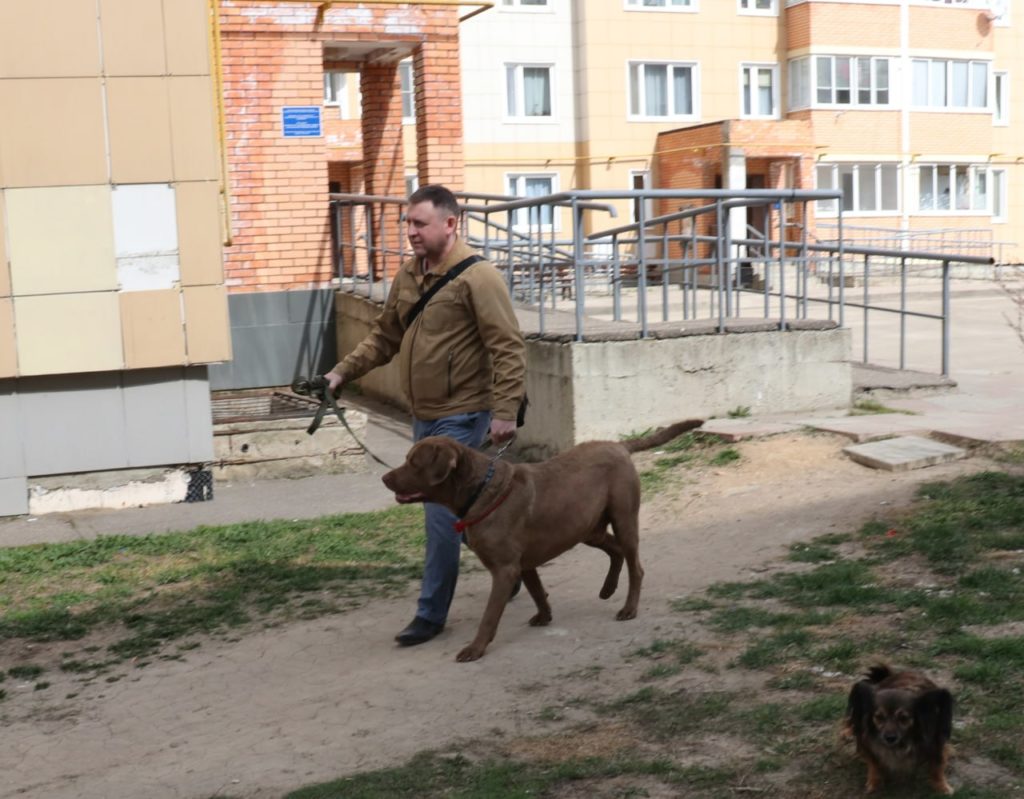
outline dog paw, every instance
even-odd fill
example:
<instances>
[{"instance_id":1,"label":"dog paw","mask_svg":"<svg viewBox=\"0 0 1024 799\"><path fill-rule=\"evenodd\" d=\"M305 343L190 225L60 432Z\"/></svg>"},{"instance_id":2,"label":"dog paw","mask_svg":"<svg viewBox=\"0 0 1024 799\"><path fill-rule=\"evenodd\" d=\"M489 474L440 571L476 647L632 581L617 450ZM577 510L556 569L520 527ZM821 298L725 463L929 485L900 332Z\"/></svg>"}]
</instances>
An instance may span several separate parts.
<instances>
[{"instance_id":1,"label":"dog paw","mask_svg":"<svg viewBox=\"0 0 1024 799\"><path fill-rule=\"evenodd\" d=\"M616 620L628 620L636 618L637 614L636 609L623 608L618 612L616 616Z\"/></svg>"},{"instance_id":2,"label":"dog paw","mask_svg":"<svg viewBox=\"0 0 1024 799\"><path fill-rule=\"evenodd\" d=\"M484 647L478 647L473 644L470 644L461 650L456 657L457 662L471 662L477 660L483 656L484 652Z\"/></svg>"},{"instance_id":3,"label":"dog paw","mask_svg":"<svg viewBox=\"0 0 1024 799\"><path fill-rule=\"evenodd\" d=\"M550 614L538 613L529 620L529 626L548 626L552 620L552 616Z\"/></svg>"}]
</instances>

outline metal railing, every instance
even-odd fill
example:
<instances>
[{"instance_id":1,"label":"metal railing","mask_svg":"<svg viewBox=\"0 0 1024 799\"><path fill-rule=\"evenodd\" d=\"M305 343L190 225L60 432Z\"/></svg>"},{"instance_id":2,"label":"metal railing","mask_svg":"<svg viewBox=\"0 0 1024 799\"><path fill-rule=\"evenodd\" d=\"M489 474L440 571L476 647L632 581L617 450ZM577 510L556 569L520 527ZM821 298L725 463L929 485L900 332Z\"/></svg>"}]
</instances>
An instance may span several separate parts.
<instances>
[{"instance_id":1,"label":"metal railing","mask_svg":"<svg viewBox=\"0 0 1024 799\"><path fill-rule=\"evenodd\" d=\"M532 311L535 333L569 333L577 340L629 327L643 338L682 322L702 319L710 331L724 333L739 320L759 320L783 331L803 320L818 319L846 326L850 312L858 313L862 331L859 358L866 363L875 350L871 333L885 320L896 320L898 368L907 368L908 322L922 319L939 325L941 373L949 374L951 266L962 264L992 264L990 256L851 245L844 233L842 216L834 220L835 240L823 242L808 233L811 203L840 198L836 190L697 190L573 191L533 198L463 194L462 236L506 274L509 290L521 309ZM379 299L387 292L387 278L406 255L403 226L405 198L331 194L337 273L341 288L365 290ZM913 308L907 280L924 270L936 274L941 287L937 308ZM634 221L608 227L623 205L634 208ZM883 297L871 294L879 286Z\"/></svg>"}]
</instances>

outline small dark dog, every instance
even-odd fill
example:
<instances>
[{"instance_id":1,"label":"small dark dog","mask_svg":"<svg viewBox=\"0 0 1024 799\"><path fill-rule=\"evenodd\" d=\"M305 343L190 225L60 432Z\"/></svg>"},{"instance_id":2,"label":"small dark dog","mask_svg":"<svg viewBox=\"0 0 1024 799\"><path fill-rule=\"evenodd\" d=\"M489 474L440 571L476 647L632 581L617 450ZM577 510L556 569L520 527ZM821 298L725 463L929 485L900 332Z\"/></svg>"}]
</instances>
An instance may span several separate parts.
<instances>
[{"instance_id":1,"label":"small dark dog","mask_svg":"<svg viewBox=\"0 0 1024 799\"><path fill-rule=\"evenodd\" d=\"M864 678L855 684L849 694L845 725L847 734L855 739L858 755L868 764L866 791L873 794L882 786L883 776L907 777L924 767L933 790L941 794L950 795L954 792L945 777L953 715L953 698L948 690L940 688L918 671L894 671L885 664L872 667Z\"/></svg>"}]
</instances>

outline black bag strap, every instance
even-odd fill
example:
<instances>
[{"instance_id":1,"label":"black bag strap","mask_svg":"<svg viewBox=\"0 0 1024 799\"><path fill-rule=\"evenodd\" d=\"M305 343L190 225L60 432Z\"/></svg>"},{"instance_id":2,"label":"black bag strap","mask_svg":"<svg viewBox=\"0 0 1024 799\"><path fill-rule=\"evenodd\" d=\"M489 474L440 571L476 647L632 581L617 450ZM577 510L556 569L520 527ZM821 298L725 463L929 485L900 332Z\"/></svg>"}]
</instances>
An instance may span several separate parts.
<instances>
[{"instance_id":1,"label":"black bag strap","mask_svg":"<svg viewBox=\"0 0 1024 799\"><path fill-rule=\"evenodd\" d=\"M450 269L427 291L422 295L407 315L405 322L406 330L408 328L434 295L448 283L456 278L469 267L478 262L485 260L481 255L473 254Z\"/></svg>"}]
</instances>

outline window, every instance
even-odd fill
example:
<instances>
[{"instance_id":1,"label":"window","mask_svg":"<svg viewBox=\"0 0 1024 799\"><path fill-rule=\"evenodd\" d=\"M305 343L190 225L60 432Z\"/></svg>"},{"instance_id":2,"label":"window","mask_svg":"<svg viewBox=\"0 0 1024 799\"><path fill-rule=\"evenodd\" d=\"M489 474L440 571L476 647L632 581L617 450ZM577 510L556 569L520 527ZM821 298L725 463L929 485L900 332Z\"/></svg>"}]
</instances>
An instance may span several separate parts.
<instances>
[{"instance_id":1,"label":"window","mask_svg":"<svg viewBox=\"0 0 1024 799\"><path fill-rule=\"evenodd\" d=\"M1007 171L1004 169L992 169L992 215L993 221L999 222L1003 222L1007 221Z\"/></svg>"},{"instance_id":2,"label":"window","mask_svg":"<svg viewBox=\"0 0 1024 799\"><path fill-rule=\"evenodd\" d=\"M407 173L404 177L406 196L411 196L419 187L419 178L417 173Z\"/></svg>"},{"instance_id":3,"label":"window","mask_svg":"<svg viewBox=\"0 0 1024 799\"><path fill-rule=\"evenodd\" d=\"M741 87L742 101L741 116L747 118L774 118L778 116L777 75L777 65L746 65L742 67Z\"/></svg>"},{"instance_id":4,"label":"window","mask_svg":"<svg viewBox=\"0 0 1024 799\"><path fill-rule=\"evenodd\" d=\"M404 60L399 63L402 109L403 122L411 123L415 122L415 86L413 76L413 65L411 60Z\"/></svg>"},{"instance_id":5,"label":"window","mask_svg":"<svg viewBox=\"0 0 1024 799\"><path fill-rule=\"evenodd\" d=\"M541 117L548 118L552 117L551 96L551 65L542 65L506 64L507 117Z\"/></svg>"},{"instance_id":6,"label":"window","mask_svg":"<svg viewBox=\"0 0 1024 799\"><path fill-rule=\"evenodd\" d=\"M547 0L502 0L502 7L521 8L531 8L544 7L548 6Z\"/></svg>"},{"instance_id":7,"label":"window","mask_svg":"<svg viewBox=\"0 0 1024 799\"><path fill-rule=\"evenodd\" d=\"M1007 72L997 72L993 74L993 124L997 125L1004 126L1009 124L1009 77Z\"/></svg>"},{"instance_id":8,"label":"window","mask_svg":"<svg viewBox=\"0 0 1024 799\"><path fill-rule=\"evenodd\" d=\"M789 103L791 109L828 106L883 107L892 105L893 99L890 82L891 68L891 59L887 57L849 56L815 56L811 58L795 59L789 62Z\"/></svg>"},{"instance_id":9,"label":"window","mask_svg":"<svg viewBox=\"0 0 1024 799\"><path fill-rule=\"evenodd\" d=\"M328 106L335 106L339 108L341 118L348 118L348 112L347 73L338 71L324 71L324 90L323 105Z\"/></svg>"},{"instance_id":10,"label":"window","mask_svg":"<svg viewBox=\"0 0 1024 799\"><path fill-rule=\"evenodd\" d=\"M989 210L989 173L985 166L937 164L920 166L918 170L918 210L923 211L945 213L983 212Z\"/></svg>"},{"instance_id":11,"label":"window","mask_svg":"<svg viewBox=\"0 0 1024 799\"><path fill-rule=\"evenodd\" d=\"M842 191L841 207L844 213L879 215L899 211L899 196L898 165L893 163L829 163L816 166L816 183L818 189L838 189ZM837 203L834 199L817 202L817 213L821 215L836 215Z\"/></svg>"},{"instance_id":12,"label":"window","mask_svg":"<svg viewBox=\"0 0 1024 799\"><path fill-rule=\"evenodd\" d=\"M777 0L739 0L739 13L744 14L759 14L772 15L777 14Z\"/></svg>"},{"instance_id":13,"label":"window","mask_svg":"<svg viewBox=\"0 0 1024 799\"><path fill-rule=\"evenodd\" d=\"M969 109L988 110L989 61L968 61L933 59L913 59L913 105L918 108Z\"/></svg>"},{"instance_id":14,"label":"window","mask_svg":"<svg viewBox=\"0 0 1024 799\"><path fill-rule=\"evenodd\" d=\"M697 0L626 0L625 4L626 10L653 10L660 9L678 11L697 11Z\"/></svg>"},{"instance_id":15,"label":"window","mask_svg":"<svg viewBox=\"0 0 1024 799\"><path fill-rule=\"evenodd\" d=\"M507 179L508 193L516 197L539 197L557 193L557 175L550 173L542 174L508 174ZM553 223L553 208L549 205L518 209L513 212L513 226L517 228L527 228L547 230L551 230Z\"/></svg>"},{"instance_id":16,"label":"window","mask_svg":"<svg viewBox=\"0 0 1024 799\"><path fill-rule=\"evenodd\" d=\"M692 64L672 63L630 63L629 70L630 116L636 118L677 118L696 117L696 66Z\"/></svg>"}]
</instances>

